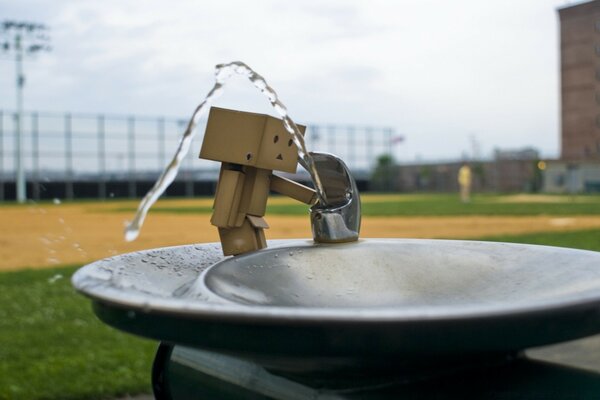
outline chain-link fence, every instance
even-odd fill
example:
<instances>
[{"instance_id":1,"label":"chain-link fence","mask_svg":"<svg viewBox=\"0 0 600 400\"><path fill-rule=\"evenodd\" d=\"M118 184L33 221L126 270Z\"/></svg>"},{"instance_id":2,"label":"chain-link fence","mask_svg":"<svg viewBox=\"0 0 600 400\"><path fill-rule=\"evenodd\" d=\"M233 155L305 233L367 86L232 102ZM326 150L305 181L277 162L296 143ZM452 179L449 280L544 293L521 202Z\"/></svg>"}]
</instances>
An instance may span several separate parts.
<instances>
[{"instance_id":1,"label":"chain-link fence","mask_svg":"<svg viewBox=\"0 0 600 400\"><path fill-rule=\"evenodd\" d=\"M117 115L70 113L26 112L22 117L23 159L26 172L28 198L36 200L57 197L70 199L84 197L141 197L172 156L188 121L183 118L149 117ZM307 146L310 150L330 152L342 157L357 177L367 178L375 165L378 156L390 153L395 137L394 129L383 127L308 124L306 135ZM170 194L191 196L209 191L217 177L218 163L199 159L198 155L206 121L202 120L190 152L185 159L175 185L180 188ZM16 149L16 113L0 110L0 201L14 199Z\"/></svg>"}]
</instances>

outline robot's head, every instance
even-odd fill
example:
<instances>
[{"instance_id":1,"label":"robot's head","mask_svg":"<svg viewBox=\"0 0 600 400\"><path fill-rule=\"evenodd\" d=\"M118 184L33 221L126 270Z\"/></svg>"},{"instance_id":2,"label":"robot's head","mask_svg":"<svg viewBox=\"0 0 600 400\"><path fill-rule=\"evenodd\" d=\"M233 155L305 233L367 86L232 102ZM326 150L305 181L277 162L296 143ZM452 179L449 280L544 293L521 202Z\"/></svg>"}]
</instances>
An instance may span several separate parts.
<instances>
[{"instance_id":1,"label":"robot's head","mask_svg":"<svg viewBox=\"0 0 600 400\"><path fill-rule=\"evenodd\" d=\"M210 111L206 130L200 154L200 158L223 162L227 162L260 168L295 173L297 167L298 151L291 134L286 131L281 120L267 115L223 109L212 107ZM298 125L300 132L304 134L305 126Z\"/></svg>"}]
</instances>

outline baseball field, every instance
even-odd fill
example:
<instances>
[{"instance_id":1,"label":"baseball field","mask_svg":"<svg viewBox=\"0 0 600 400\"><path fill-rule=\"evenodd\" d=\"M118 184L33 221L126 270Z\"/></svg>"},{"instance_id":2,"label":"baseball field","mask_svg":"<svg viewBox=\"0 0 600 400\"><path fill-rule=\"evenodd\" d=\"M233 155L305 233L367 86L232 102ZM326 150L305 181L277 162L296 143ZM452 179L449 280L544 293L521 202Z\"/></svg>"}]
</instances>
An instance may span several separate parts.
<instances>
[{"instance_id":1,"label":"baseball field","mask_svg":"<svg viewBox=\"0 0 600 400\"><path fill-rule=\"evenodd\" d=\"M210 224L211 198L192 199L167 199L159 201L151 211L139 238L133 242L124 242L123 227L135 212L137 201L75 202L69 203L57 201L21 205L0 203L0 399L100 399L150 391L149 378L150 366L156 343L118 332L98 322L90 309L89 301L75 292L68 279L78 267L88 262L120 253L155 247L218 241L216 231ZM362 237L393 237L478 239L555 245L600 251L600 196L526 195L476 195L469 204L462 204L455 194L420 195L363 195L362 200L363 210ZM275 196L269 203L266 219L269 224L267 239L311 237L307 207Z\"/></svg>"},{"instance_id":2,"label":"baseball field","mask_svg":"<svg viewBox=\"0 0 600 400\"><path fill-rule=\"evenodd\" d=\"M198 199L160 200L151 211L139 238L133 242L125 242L123 234L124 225L134 216L138 201L79 202L73 203L52 202L21 205L0 205L0 270L16 270L24 268L43 268L61 265L81 264L116 254L155 247L218 241L217 231L209 223L212 199ZM363 212L362 237L468 238L475 238L543 232L561 232L600 228L600 196L507 195L503 196L482 195L474 198L472 203L462 204L455 195L363 195ZM268 239L311 237L307 207L283 198L274 198L270 200L266 218L270 226L266 233Z\"/></svg>"}]
</instances>

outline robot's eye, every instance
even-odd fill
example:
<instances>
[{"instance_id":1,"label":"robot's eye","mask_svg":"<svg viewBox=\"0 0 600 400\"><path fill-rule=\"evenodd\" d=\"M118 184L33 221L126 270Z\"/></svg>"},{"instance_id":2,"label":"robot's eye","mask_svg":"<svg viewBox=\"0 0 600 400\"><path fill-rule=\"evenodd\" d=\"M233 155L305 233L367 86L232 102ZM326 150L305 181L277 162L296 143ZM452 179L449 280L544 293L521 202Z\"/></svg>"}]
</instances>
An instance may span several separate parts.
<instances>
[{"instance_id":1,"label":"robot's eye","mask_svg":"<svg viewBox=\"0 0 600 400\"><path fill-rule=\"evenodd\" d=\"M273 139L273 142L276 143L279 141L279 136L277 135L275 135Z\"/></svg>"},{"instance_id":2,"label":"robot's eye","mask_svg":"<svg viewBox=\"0 0 600 400\"><path fill-rule=\"evenodd\" d=\"M253 155L251 154L253 153L247 153L246 156L246 158L248 161L251 160Z\"/></svg>"},{"instance_id":3,"label":"robot's eye","mask_svg":"<svg viewBox=\"0 0 600 400\"><path fill-rule=\"evenodd\" d=\"M288 142L288 147L291 147L293 143L293 141L291 138Z\"/></svg>"}]
</instances>

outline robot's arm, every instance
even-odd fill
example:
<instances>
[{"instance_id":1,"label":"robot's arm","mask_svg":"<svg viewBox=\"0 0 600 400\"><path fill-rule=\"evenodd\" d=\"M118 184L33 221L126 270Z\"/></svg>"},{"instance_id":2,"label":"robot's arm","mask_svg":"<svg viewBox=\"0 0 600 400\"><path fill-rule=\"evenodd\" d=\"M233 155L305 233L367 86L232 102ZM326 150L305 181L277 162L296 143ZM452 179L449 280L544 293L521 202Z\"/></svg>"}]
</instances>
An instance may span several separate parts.
<instances>
[{"instance_id":1,"label":"robot's arm","mask_svg":"<svg viewBox=\"0 0 600 400\"><path fill-rule=\"evenodd\" d=\"M276 192L309 205L316 203L316 193L313 189L288 179L272 174L270 182L270 189Z\"/></svg>"}]
</instances>

